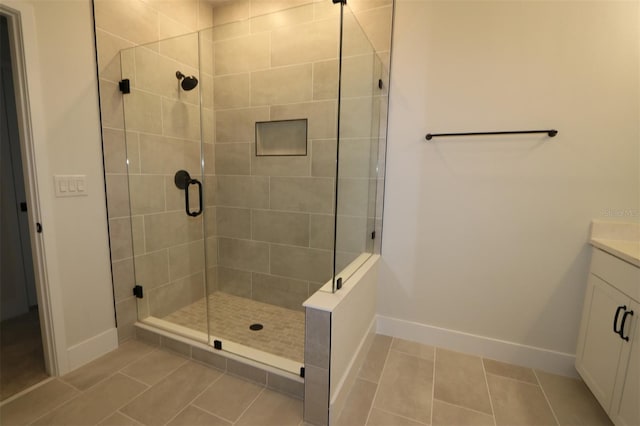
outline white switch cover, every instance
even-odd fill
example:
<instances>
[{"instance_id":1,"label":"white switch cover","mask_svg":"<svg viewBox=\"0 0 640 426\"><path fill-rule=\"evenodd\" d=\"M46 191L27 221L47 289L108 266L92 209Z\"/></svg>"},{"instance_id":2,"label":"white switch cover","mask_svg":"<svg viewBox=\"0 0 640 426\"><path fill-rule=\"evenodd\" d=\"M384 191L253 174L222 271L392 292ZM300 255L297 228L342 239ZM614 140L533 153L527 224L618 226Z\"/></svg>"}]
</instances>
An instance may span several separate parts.
<instances>
[{"instance_id":1,"label":"white switch cover","mask_svg":"<svg viewBox=\"0 0 640 426\"><path fill-rule=\"evenodd\" d=\"M86 175L54 175L54 181L56 197L68 197L87 196Z\"/></svg>"}]
</instances>

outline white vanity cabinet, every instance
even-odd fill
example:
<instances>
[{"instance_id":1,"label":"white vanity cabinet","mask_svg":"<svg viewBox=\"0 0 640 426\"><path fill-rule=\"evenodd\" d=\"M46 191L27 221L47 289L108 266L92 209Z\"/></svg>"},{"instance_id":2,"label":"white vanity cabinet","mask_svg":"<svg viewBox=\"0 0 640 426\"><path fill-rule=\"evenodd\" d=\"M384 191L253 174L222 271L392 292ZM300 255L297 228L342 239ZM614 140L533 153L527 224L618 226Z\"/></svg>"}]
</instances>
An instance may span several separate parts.
<instances>
[{"instance_id":1,"label":"white vanity cabinet","mask_svg":"<svg viewBox=\"0 0 640 426\"><path fill-rule=\"evenodd\" d=\"M584 304L576 357L576 368L587 385L613 421L618 426L640 426L640 396L639 392L640 374L640 329L638 318L640 314L640 268L597 248L593 248L591 264Z\"/></svg>"}]
</instances>

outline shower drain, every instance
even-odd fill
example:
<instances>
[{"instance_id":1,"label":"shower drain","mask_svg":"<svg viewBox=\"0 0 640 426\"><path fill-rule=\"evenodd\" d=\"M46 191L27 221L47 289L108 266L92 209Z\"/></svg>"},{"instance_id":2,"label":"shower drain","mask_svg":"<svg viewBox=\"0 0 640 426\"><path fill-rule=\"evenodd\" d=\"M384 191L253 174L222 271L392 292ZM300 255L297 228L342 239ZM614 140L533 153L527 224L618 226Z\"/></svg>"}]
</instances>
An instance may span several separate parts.
<instances>
[{"instance_id":1,"label":"shower drain","mask_svg":"<svg viewBox=\"0 0 640 426\"><path fill-rule=\"evenodd\" d=\"M256 331L261 330L263 329L263 325L259 323L254 323L249 326L250 330Z\"/></svg>"}]
</instances>

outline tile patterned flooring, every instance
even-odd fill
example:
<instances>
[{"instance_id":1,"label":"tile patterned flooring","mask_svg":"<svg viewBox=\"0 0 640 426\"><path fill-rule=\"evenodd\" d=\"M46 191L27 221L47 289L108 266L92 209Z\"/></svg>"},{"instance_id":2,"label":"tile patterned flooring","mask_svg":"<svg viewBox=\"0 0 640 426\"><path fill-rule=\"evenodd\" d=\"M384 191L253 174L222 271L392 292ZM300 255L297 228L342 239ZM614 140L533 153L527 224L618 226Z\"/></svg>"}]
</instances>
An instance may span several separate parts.
<instances>
[{"instance_id":1,"label":"tile patterned flooring","mask_svg":"<svg viewBox=\"0 0 640 426\"><path fill-rule=\"evenodd\" d=\"M606 415L581 381L386 336L377 335L347 401L346 408L336 423L341 426L502 425L611 425ZM0 425L10 425L209 425L302 426L302 401L265 388L259 385L140 341L129 341L105 356L63 377L54 379L0 406Z\"/></svg>"},{"instance_id":2,"label":"tile patterned flooring","mask_svg":"<svg viewBox=\"0 0 640 426\"><path fill-rule=\"evenodd\" d=\"M224 341L225 339L302 363L304 358L305 315L303 311L296 311L221 292L216 292L208 296L208 303L210 314L210 328L212 335ZM161 319L202 332L207 333L206 320L207 305L204 298L196 302L170 314ZM258 331L253 331L248 328L252 323L260 323L265 327Z\"/></svg>"},{"instance_id":3,"label":"tile patterned flooring","mask_svg":"<svg viewBox=\"0 0 640 426\"><path fill-rule=\"evenodd\" d=\"M553 425L611 425L610 420L582 381L513 365L381 335L377 335L348 398L345 409L336 423L341 426L403 426L442 425L495 426L528 425L532 426Z\"/></svg>"}]
</instances>

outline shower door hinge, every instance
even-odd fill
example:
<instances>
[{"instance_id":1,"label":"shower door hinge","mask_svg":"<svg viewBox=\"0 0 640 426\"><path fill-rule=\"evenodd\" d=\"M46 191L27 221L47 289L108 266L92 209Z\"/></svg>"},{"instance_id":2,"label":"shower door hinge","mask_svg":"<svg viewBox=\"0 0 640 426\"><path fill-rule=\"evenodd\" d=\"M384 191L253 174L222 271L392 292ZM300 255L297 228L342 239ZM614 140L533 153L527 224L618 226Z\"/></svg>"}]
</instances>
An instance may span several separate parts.
<instances>
[{"instance_id":1,"label":"shower door hinge","mask_svg":"<svg viewBox=\"0 0 640 426\"><path fill-rule=\"evenodd\" d=\"M218 350L222 350L222 341L218 340L214 340L214 349Z\"/></svg>"},{"instance_id":2,"label":"shower door hinge","mask_svg":"<svg viewBox=\"0 0 640 426\"><path fill-rule=\"evenodd\" d=\"M332 0L334 4L340 3L345 4L348 2L345 0Z\"/></svg>"},{"instance_id":3,"label":"shower door hinge","mask_svg":"<svg viewBox=\"0 0 640 426\"><path fill-rule=\"evenodd\" d=\"M342 287L342 277L338 278L337 277L336 284L336 290L340 290Z\"/></svg>"},{"instance_id":4,"label":"shower door hinge","mask_svg":"<svg viewBox=\"0 0 640 426\"><path fill-rule=\"evenodd\" d=\"M139 285L135 285L133 289L133 295L137 297L135 298L143 298L143 287Z\"/></svg>"},{"instance_id":5,"label":"shower door hinge","mask_svg":"<svg viewBox=\"0 0 640 426\"><path fill-rule=\"evenodd\" d=\"M304 378L305 376L305 367L300 367L300 377Z\"/></svg>"},{"instance_id":6,"label":"shower door hinge","mask_svg":"<svg viewBox=\"0 0 640 426\"><path fill-rule=\"evenodd\" d=\"M378 87L379 89L383 89L383 83L382 79L379 79L378 82Z\"/></svg>"},{"instance_id":7,"label":"shower door hinge","mask_svg":"<svg viewBox=\"0 0 640 426\"><path fill-rule=\"evenodd\" d=\"M129 94L130 92L130 80L128 79L124 79L119 82L119 90L124 94Z\"/></svg>"},{"instance_id":8,"label":"shower door hinge","mask_svg":"<svg viewBox=\"0 0 640 426\"><path fill-rule=\"evenodd\" d=\"M375 239L376 235L376 233L377 232L373 231L371 233L371 238L372 240Z\"/></svg>"}]
</instances>

